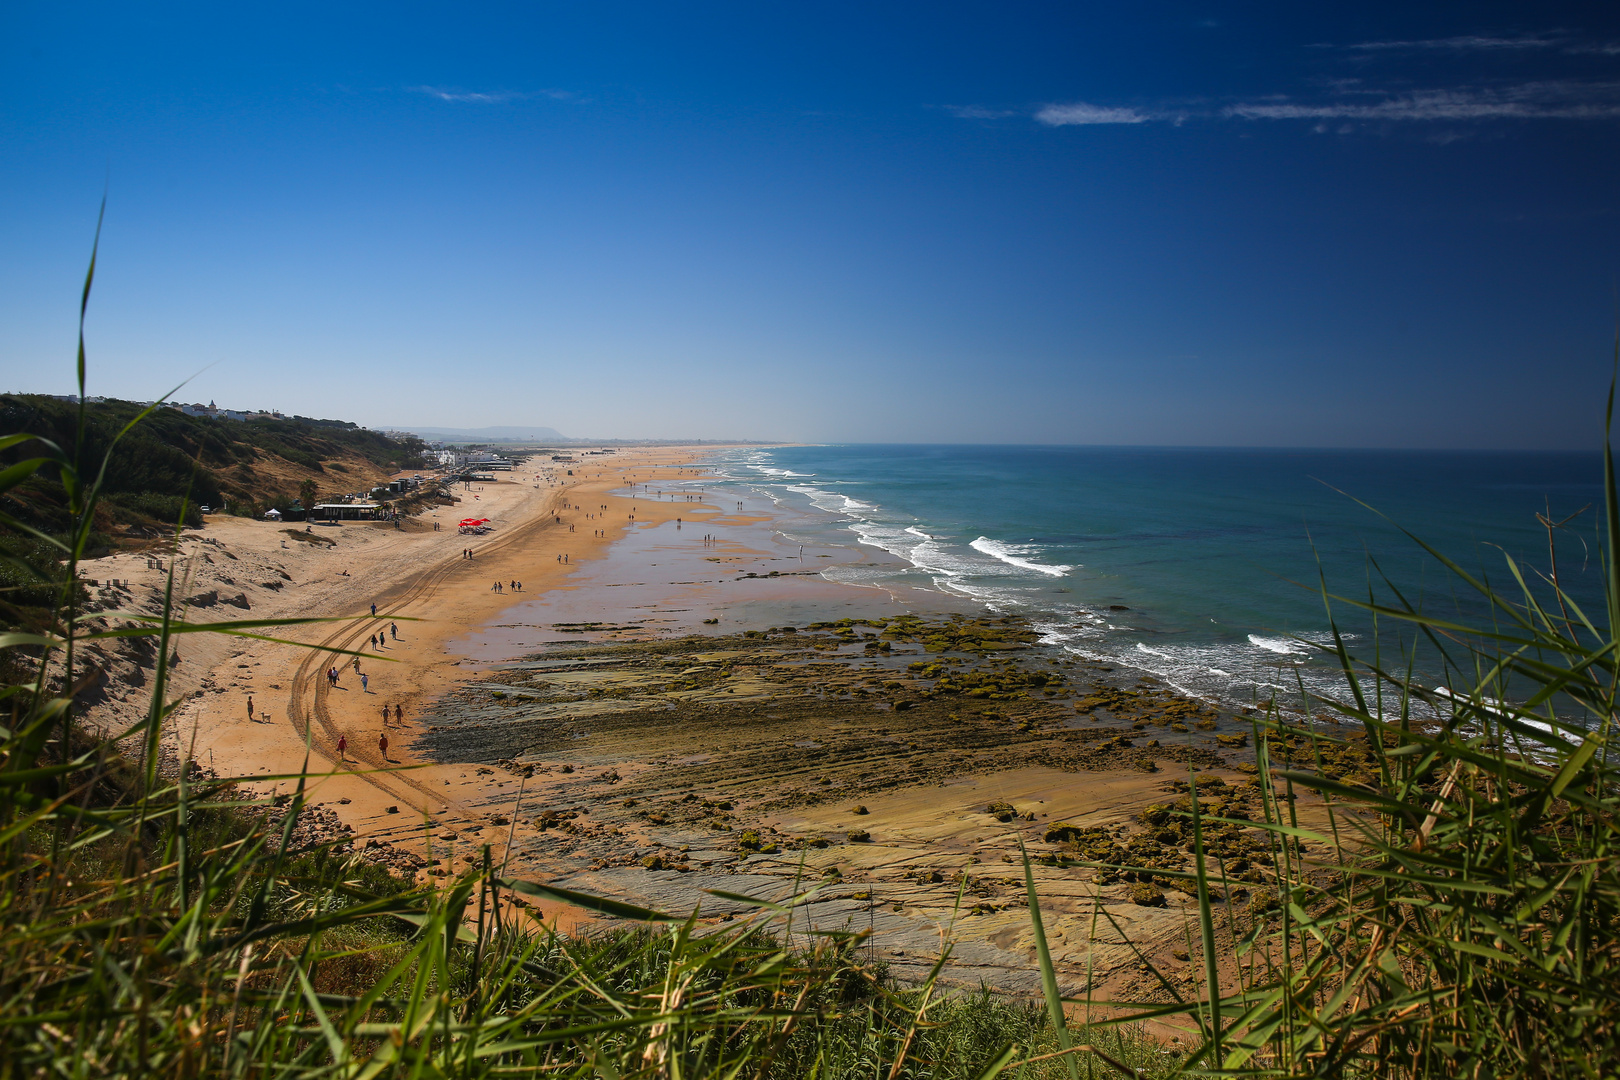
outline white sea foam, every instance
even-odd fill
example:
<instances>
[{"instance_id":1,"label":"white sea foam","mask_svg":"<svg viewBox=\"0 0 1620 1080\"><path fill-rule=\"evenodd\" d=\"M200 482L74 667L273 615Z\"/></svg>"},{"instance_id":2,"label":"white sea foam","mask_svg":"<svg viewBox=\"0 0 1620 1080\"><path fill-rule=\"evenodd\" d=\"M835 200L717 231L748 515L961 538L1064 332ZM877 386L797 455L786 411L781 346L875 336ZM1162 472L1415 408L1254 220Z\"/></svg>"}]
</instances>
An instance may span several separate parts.
<instances>
[{"instance_id":1,"label":"white sea foam","mask_svg":"<svg viewBox=\"0 0 1620 1080\"><path fill-rule=\"evenodd\" d=\"M1310 694L1339 697L1345 691L1342 672L1312 662L1310 646L1270 632L1224 641L1191 641L1176 635L1163 635L1146 644L1135 617L1118 618L1105 609L1093 611L1057 593L1067 593L1065 578L1079 567L1060 564L1047 553L1052 549L1029 542L1021 544L980 536L970 543L951 534L949 526L923 520L853 495L879 490L823 472L810 476L783 469L767 455L748 460L730 458L740 482L769 491L800 506L807 503L826 514L826 527L842 531L863 546L889 553L903 563L859 563L828 567L823 576L847 584L881 588L899 584L925 586L972 600L995 612L1032 614L1043 644L1105 664L1152 674L1168 688L1205 700L1230 704L1274 698L1286 707L1298 707L1298 678Z\"/></svg>"},{"instance_id":2,"label":"white sea foam","mask_svg":"<svg viewBox=\"0 0 1620 1080\"><path fill-rule=\"evenodd\" d=\"M803 495L809 499L812 504L819 509L834 513L843 511L844 496L821 488L796 484L786 486L787 490Z\"/></svg>"},{"instance_id":3,"label":"white sea foam","mask_svg":"<svg viewBox=\"0 0 1620 1080\"><path fill-rule=\"evenodd\" d=\"M1277 637L1266 637L1256 634L1248 634L1248 641L1253 645L1265 650L1282 655L1300 655L1305 651L1298 647L1296 643L1290 639Z\"/></svg>"},{"instance_id":4,"label":"white sea foam","mask_svg":"<svg viewBox=\"0 0 1620 1080\"><path fill-rule=\"evenodd\" d=\"M1063 576L1075 568L1069 565L1039 563L1025 557L1039 550L1029 545L1013 545L981 536L968 545L972 548L1010 565L1052 576Z\"/></svg>"},{"instance_id":5,"label":"white sea foam","mask_svg":"<svg viewBox=\"0 0 1620 1080\"><path fill-rule=\"evenodd\" d=\"M1508 704L1499 698L1489 698L1477 701L1467 695L1457 694L1443 686L1436 686L1433 691L1438 695L1456 702L1458 706L1471 705L1491 714L1499 721L1511 719L1519 723L1576 745L1583 741L1583 735L1555 727L1541 720L1523 715L1522 711L1516 715L1508 708ZM1477 732L1478 726L1470 724L1467 730Z\"/></svg>"}]
</instances>

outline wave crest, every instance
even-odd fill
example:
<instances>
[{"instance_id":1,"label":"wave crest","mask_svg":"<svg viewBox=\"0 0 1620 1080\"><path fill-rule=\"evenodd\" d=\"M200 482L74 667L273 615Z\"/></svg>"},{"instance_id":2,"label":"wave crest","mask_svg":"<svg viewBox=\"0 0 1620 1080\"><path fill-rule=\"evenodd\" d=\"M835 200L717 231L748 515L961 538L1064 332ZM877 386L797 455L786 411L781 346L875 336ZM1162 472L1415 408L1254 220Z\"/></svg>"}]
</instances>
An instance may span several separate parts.
<instances>
[{"instance_id":1,"label":"wave crest","mask_svg":"<svg viewBox=\"0 0 1620 1080\"><path fill-rule=\"evenodd\" d=\"M1025 545L1013 545L981 536L968 545L974 549L1010 565L1052 576L1063 576L1075 568L1069 565L1039 563L1025 557L1037 550Z\"/></svg>"}]
</instances>

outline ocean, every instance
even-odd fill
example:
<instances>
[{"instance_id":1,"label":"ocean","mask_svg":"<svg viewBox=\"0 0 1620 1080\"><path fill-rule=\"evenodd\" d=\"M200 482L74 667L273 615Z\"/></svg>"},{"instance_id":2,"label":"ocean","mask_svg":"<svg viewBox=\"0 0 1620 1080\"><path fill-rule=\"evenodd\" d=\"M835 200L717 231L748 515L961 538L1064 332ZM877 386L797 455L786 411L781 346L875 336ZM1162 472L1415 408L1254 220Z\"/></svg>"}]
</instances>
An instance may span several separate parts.
<instances>
[{"instance_id":1,"label":"ocean","mask_svg":"<svg viewBox=\"0 0 1620 1080\"><path fill-rule=\"evenodd\" d=\"M1235 705L1271 697L1297 702L1300 685L1324 694L1343 689L1343 677L1308 646L1331 640L1319 581L1345 596L1390 595L1383 576L1426 609L1479 617L1486 609L1400 530L1404 528L1497 587L1513 588L1504 552L1531 572L1549 568L1547 533L1536 514L1560 519L1587 507L1558 537L1559 579L1596 621L1602 614L1600 570L1595 561L1602 507L1601 454L1553 453L1271 450L996 446L825 445L722 450L713 461L721 487L749 488L794 511L789 542L877 547L897 558L827 569L827 578L868 587L903 585L975 601L990 610L1030 617L1050 647L1152 674L1186 693ZM1371 654L1374 627L1362 611L1338 604L1333 614L1354 649ZM1446 677L1432 648L1418 648L1419 677L1439 683ZM1411 643L1411 630L1384 622L1378 639L1386 661L1396 640Z\"/></svg>"}]
</instances>

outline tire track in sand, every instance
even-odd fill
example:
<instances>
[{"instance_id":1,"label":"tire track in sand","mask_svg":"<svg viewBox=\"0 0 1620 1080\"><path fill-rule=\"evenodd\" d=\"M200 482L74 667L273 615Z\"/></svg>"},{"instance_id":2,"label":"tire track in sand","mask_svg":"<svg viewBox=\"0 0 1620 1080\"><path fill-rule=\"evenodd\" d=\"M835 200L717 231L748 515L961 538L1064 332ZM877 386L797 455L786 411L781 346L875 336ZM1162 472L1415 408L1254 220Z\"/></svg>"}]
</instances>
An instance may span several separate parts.
<instances>
[{"instance_id":1,"label":"tire track in sand","mask_svg":"<svg viewBox=\"0 0 1620 1080\"><path fill-rule=\"evenodd\" d=\"M402 617L409 605L431 597L438 586L461 570L469 569L468 561L458 556L427 567L403 582L378 593L378 607L385 612L374 620L368 615L357 616L353 622L339 627L321 640L306 646L307 654L293 674L287 716L297 736L330 763L347 767L348 763L338 763L336 747L340 732L330 713L330 689L323 674L342 650L352 651L362 632L391 616ZM475 817L467 803L444 794L400 771L354 773L379 790L427 813L429 801L450 808L465 818ZM480 548L480 555L499 554L549 528L562 529L556 518L568 489L561 489L542 505L541 514ZM383 762L374 750L349 748L352 758L369 770L390 770L390 763ZM305 687L313 688L312 708L306 712ZM413 806L419 798L424 805ZM309 735L312 721L315 734Z\"/></svg>"}]
</instances>

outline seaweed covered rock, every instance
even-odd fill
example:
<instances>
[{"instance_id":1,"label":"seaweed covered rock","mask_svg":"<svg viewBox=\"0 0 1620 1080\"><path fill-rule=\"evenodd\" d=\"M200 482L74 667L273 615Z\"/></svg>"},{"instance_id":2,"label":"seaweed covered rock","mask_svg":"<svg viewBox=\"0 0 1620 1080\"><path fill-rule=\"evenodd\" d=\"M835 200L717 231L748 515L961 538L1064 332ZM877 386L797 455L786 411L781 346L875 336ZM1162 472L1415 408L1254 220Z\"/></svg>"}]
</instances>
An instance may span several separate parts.
<instances>
[{"instance_id":1,"label":"seaweed covered rock","mask_svg":"<svg viewBox=\"0 0 1620 1080\"><path fill-rule=\"evenodd\" d=\"M1165 907L1167 902L1164 893L1155 885L1145 882L1135 882L1128 885L1126 891L1127 898L1134 904L1147 907Z\"/></svg>"}]
</instances>

